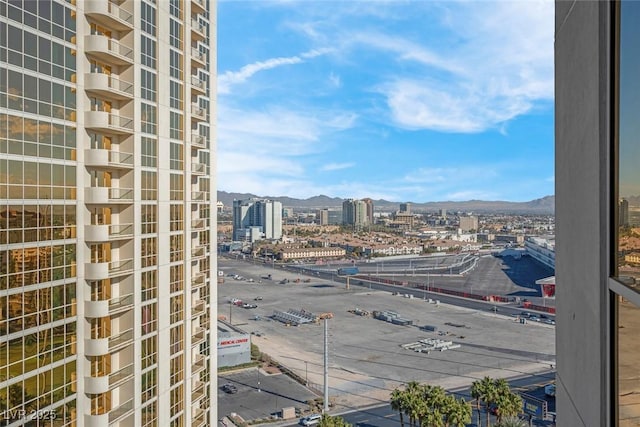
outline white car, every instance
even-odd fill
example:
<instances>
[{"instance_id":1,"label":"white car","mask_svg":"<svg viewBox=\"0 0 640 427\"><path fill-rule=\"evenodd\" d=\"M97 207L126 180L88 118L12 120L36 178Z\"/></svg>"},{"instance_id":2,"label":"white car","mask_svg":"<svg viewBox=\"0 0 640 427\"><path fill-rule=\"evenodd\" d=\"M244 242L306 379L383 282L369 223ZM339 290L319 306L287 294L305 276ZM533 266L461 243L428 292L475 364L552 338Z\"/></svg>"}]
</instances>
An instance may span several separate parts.
<instances>
[{"instance_id":1,"label":"white car","mask_svg":"<svg viewBox=\"0 0 640 427\"><path fill-rule=\"evenodd\" d=\"M310 426L315 425L319 423L322 416L319 414L314 414L307 416L300 419L300 424L304 426Z\"/></svg>"}]
</instances>

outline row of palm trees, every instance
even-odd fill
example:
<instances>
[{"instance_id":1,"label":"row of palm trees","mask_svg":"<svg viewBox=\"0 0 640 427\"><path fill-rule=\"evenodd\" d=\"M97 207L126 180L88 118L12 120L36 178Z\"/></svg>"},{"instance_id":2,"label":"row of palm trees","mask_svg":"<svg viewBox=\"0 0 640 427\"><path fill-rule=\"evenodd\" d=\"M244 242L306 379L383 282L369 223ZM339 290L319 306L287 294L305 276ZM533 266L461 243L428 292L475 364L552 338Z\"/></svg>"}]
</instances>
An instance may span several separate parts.
<instances>
[{"instance_id":1,"label":"row of palm trees","mask_svg":"<svg viewBox=\"0 0 640 427\"><path fill-rule=\"evenodd\" d=\"M409 427L457 427L464 426L472 421L472 407L463 398L457 399L453 395L449 394L440 386L423 385L415 381L408 383L404 390L397 388L391 393L391 407L399 412L401 427L404 427L404 417L408 417Z\"/></svg>"},{"instance_id":2,"label":"row of palm trees","mask_svg":"<svg viewBox=\"0 0 640 427\"><path fill-rule=\"evenodd\" d=\"M511 391L510 387L506 380L502 379L495 379L485 376L484 378L473 382L471 386L471 395L476 402L478 425L480 425L481 410L481 404L484 408L486 413L487 421L486 426L490 427L490 418L491 412L495 413L499 426L505 418L512 418L523 412L523 403L521 397L517 394Z\"/></svg>"}]
</instances>

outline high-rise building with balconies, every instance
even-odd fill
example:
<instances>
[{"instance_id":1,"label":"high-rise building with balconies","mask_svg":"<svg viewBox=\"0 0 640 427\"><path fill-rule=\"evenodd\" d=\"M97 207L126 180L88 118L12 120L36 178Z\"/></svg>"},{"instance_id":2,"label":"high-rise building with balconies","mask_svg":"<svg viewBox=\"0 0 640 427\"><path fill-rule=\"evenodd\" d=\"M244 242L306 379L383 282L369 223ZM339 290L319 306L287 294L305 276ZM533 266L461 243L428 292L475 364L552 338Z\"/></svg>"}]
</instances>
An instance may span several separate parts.
<instances>
[{"instance_id":1,"label":"high-rise building with balconies","mask_svg":"<svg viewBox=\"0 0 640 427\"><path fill-rule=\"evenodd\" d=\"M42 426L205 426L216 422L215 338L216 294L210 275L217 270L215 252L216 231L212 195L215 188L213 129L210 124L215 114L215 0L90 0L14 1L0 0L0 201L0 392L0 412L11 426L28 424L29 418L47 413L50 419L37 421Z\"/></svg>"}]
</instances>

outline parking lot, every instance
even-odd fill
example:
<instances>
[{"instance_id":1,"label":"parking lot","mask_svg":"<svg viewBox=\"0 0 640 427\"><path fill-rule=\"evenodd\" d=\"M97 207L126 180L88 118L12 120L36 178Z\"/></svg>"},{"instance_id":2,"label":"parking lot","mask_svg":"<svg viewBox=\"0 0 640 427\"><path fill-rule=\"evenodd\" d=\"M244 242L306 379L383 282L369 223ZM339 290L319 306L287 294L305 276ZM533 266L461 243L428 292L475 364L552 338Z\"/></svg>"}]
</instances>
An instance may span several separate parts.
<instances>
[{"instance_id":1,"label":"parking lot","mask_svg":"<svg viewBox=\"0 0 640 427\"><path fill-rule=\"evenodd\" d=\"M451 305L430 303L424 300L358 287L346 289L344 284L314 278L308 283L304 283L305 276L280 267L219 258L219 268L226 274L240 274L245 280L225 277L225 283L218 286L218 313L230 319L233 324L254 335L252 341L283 365L287 366L318 389L322 390L323 374L323 322L290 327L269 318L276 311L303 310L317 314L332 313L334 317L329 320L329 361L330 393L336 404L344 408L387 402L391 391L399 385L412 380L441 385L446 388L463 386L487 375L494 377L509 377L548 371L555 363L555 330L553 326L536 323L520 324L515 318L491 312L489 303L486 310L473 310ZM461 347L440 352L418 353L401 346L430 338L445 340ZM412 321L413 325L401 326L348 312L357 309L368 312L388 310ZM256 304L258 308L246 309L228 303L233 297ZM426 325L435 327L436 331L428 332L417 328ZM268 273L272 275L272 280L263 279ZM289 279L289 284L279 284L284 279Z\"/></svg>"}]
</instances>

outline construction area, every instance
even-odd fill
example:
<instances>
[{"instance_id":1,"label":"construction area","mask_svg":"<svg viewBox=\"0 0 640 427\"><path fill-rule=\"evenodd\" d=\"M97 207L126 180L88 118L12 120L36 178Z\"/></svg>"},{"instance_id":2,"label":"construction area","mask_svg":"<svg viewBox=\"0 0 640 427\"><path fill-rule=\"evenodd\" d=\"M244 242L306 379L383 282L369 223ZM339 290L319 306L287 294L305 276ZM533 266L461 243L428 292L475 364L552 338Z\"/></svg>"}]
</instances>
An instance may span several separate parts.
<instances>
[{"instance_id":1,"label":"construction area","mask_svg":"<svg viewBox=\"0 0 640 427\"><path fill-rule=\"evenodd\" d=\"M338 407L349 408L388 402L391 391L400 385L415 380L449 388L461 387L485 376L503 378L547 372L555 366L555 326L535 322L521 323L519 317L500 312L493 304L488 303L482 309L465 307L465 301L453 304L417 297L408 298L401 294L358 286L346 289L345 284L318 277L309 277L283 268L220 258L219 268L229 274L240 274L248 280L230 281L218 287L218 313L229 313L233 325L252 335L252 342L278 362L303 378L311 391L321 392L323 380L323 318L329 318L329 387L332 398ZM233 298L257 301L257 307L247 310L229 303ZM268 275L273 279L258 281Z\"/></svg>"}]
</instances>

